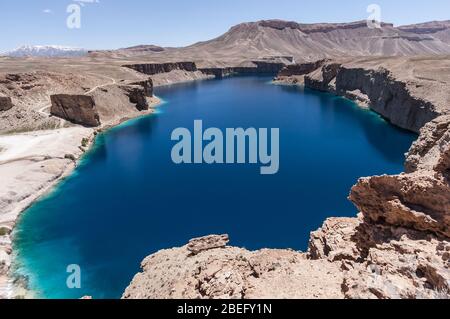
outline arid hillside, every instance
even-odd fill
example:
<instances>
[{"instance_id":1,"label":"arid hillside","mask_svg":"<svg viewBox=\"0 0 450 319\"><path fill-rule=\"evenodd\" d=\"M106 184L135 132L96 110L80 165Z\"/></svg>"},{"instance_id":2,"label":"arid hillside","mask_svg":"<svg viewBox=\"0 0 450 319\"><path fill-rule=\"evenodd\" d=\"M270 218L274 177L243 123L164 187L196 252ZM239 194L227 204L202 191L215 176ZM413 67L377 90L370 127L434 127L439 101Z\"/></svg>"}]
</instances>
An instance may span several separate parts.
<instances>
[{"instance_id":1,"label":"arid hillside","mask_svg":"<svg viewBox=\"0 0 450 319\"><path fill-rule=\"evenodd\" d=\"M271 56L293 56L297 61L312 60L328 57L378 55L396 56L431 55L450 53L450 22L430 22L421 24L399 27L395 27L391 24L383 23L380 28L368 28L366 21L360 21L349 23L336 23L302 24L295 22L276 20L266 20L256 22L244 23L234 26L226 33L212 40L201 42L182 48L170 48L154 50L154 47L144 46L124 50L97 52L90 53L96 56L126 57L144 55L155 57L162 56L178 59L194 58L202 60L227 60L252 59Z\"/></svg>"}]
</instances>

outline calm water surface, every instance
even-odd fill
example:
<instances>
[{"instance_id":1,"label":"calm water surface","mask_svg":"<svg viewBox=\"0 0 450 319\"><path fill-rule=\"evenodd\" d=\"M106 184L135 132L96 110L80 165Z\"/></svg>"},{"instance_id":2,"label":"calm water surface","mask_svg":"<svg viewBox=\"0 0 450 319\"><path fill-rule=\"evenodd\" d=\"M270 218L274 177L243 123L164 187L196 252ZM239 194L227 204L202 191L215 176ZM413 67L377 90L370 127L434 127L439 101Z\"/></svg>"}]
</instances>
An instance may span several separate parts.
<instances>
[{"instance_id":1,"label":"calm water surface","mask_svg":"<svg viewBox=\"0 0 450 319\"><path fill-rule=\"evenodd\" d=\"M328 216L354 216L357 212L347 198L350 189L359 177L377 174L402 172L405 153L416 136L395 128L373 113L359 108L353 103L338 97L293 87L270 85L267 77L239 77L222 80L213 80L158 89L156 93L167 102L160 107L158 114L129 122L98 137L94 148L84 159L81 166L51 194L26 211L17 228L15 240L17 272L29 277L30 285L43 298L78 298L86 294L98 298L118 298L139 268L140 263L144 257L160 249L183 245L191 238L214 233L229 233L232 245L255 249L264 247L306 249L309 232L318 228ZM259 174L259 165L178 166L172 163L170 155L173 143L170 139L171 131L178 127L192 128L195 119L202 119L204 127L280 128L280 172L266 177ZM79 264L82 271L82 288L73 290L66 288L66 267L71 264Z\"/></svg>"}]
</instances>

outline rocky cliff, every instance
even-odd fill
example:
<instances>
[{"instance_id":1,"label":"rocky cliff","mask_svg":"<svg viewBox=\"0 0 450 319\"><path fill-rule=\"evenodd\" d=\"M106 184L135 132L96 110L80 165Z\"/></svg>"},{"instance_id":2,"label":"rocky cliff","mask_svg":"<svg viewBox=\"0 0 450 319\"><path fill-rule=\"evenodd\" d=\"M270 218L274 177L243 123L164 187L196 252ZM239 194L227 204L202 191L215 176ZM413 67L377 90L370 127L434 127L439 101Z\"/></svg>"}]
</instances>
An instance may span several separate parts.
<instances>
[{"instance_id":1,"label":"rocky cliff","mask_svg":"<svg viewBox=\"0 0 450 319\"><path fill-rule=\"evenodd\" d=\"M149 104L147 98L153 97L153 83L152 79L147 79L149 80L133 83L126 86L121 86L125 93L129 98L130 103L135 104L138 111L143 111L149 109Z\"/></svg>"},{"instance_id":2,"label":"rocky cliff","mask_svg":"<svg viewBox=\"0 0 450 319\"><path fill-rule=\"evenodd\" d=\"M101 126L100 118L94 100L91 96L81 95L60 94L51 96L51 114L77 124L89 127Z\"/></svg>"},{"instance_id":3,"label":"rocky cliff","mask_svg":"<svg viewBox=\"0 0 450 319\"><path fill-rule=\"evenodd\" d=\"M124 65L124 67L130 68L140 73L153 76L158 75L174 73L182 71L183 72L194 75L197 73L201 73L205 75L205 77L210 76L217 78L221 78L233 75L269 74L273 75L277 73L287 65L283 62L262 60L256 60L254 61L244 61L236 65L226 66L198 67L195 62L185 62L163 63L142 64Z\"/></svg>"},{"instance_id":4,"label":"rocky cliff","mask_svg":"<svg viewBox=\"0 0 450 319\"><path fill-rule=\"evenodd\" d=\"M228 242L228 235L214 235L191 240L185 247L164 250L146 258L142 264L143 272L136 275L132 282L123 295L123 299L197 299L214 298L218 299L255 298L343 298L340 288L343 278L342 274L337 266L325 260L308 260L305 254L283 250L264 250L253 252L239 248L226 246Z\"/></svg>"},{"instance_id":5,"label":"rocky cliff","mask_svg":"<svg viewBox=\"0 0 450 319\"><path fill-rule=\"evenodd\" d=\"M137 64L125 65L123 66L148 75L153 75L161 73L167 73L172 71L179 70L193 72L197 71L197 65L193 62L175 62L171 63L159 63Z\"/></svg>"},{"instance_id":6,"label":"rocky cliff","mask_svg":"<svg viewBox=\"0 0 450 319\"><path fill-rule=\"evenodd\" d=\"M216 78L220 79L225 77L237 75L264 75L262 74L272 75L276 74L285 67L285 64L281 62L255 61L248 61L250 62L245 62L238 66L212 67L199 68L200 71L208 75L212 75Z\"/></svg>"},{"instance_id":7,"label":"rocky cliff","mask_svg":"<svg viewBox=\"0 0 450 319\"><path fill-rule=\"evenodd\" d=\"M450 59L444 58L440 60L419 61L419 59L368 59L349 62L345 60L341 61L329 61L316 70L304 76L304 85L309 88L329 92L355 100L361 104L367 106L387 119L395 125L418 133L420 129L427 123L439 116L449 112L448 102L450 101L450 92L445 88L449 80L445 72L446 68L450 65ZM430 62L435 62L431 69L426 69ZM442 69L437 70L440 64ZM283 81L288 82L289 77Z\"/></svg>"}]
</instances>

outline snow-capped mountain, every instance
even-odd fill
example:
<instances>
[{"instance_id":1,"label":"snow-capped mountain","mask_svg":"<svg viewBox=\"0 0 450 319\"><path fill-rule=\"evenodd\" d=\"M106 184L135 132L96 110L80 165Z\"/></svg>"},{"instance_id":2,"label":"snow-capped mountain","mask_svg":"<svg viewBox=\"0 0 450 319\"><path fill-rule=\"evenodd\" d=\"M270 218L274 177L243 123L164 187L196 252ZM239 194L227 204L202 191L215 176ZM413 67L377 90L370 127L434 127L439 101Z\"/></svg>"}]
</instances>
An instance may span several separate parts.
<instances>
[{"instance_id":1,"label":"snow-capped mountain","mask_svg":"<svg viewBox=\"0 0 450 319\"><path fill-rule=\"evenodd\" d=\"M82 56L86 55L88 51L84 49L62 46L54 45L38 46L34 46L26 45L18 48L12 51L3 53L1 55L13 57L73 57Z\"/></svg>"}]
</instances>

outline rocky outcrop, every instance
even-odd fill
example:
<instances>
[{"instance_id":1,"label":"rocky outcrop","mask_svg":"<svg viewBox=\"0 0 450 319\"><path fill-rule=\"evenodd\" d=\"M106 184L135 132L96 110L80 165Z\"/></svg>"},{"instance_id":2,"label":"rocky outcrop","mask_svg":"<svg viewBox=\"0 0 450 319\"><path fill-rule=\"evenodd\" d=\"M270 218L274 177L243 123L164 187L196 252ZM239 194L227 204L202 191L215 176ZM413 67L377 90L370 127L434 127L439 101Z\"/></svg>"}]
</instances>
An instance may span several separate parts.
<instances>
[{"instance_id":1,"label":"rocky outcrop","mask_svg":"<svg viewBox=\"0 0 450 319\"><path fill-rule=\"evenodd\" d=\"M90 96L84 95L79 95L60 94L51 96L51 114L74 123L89 127L96 127L101 125L100 118L96 108L94 99Z\"/></svg>"},{"instance_id":2,"label":"rocky outcrop","mask_svg":"<svg viewBox=\"0 0 450 319\"><path fill-rule=\"evenodd\" d=\"M132 83L130 84L140 86L142 87L144 91L144 95L147 97L153 97L154 91L154 87L153 82L151 78L148 79L148 80Z\"/></svg>"},{"instance_id":3,"label":"rocky outcrop","mask_svg":"<svg viewBox=\"0 0 450 319\"><path fill-rule=\"evenodd\" d=\"M291 29L295 29L299 30L304 33L308 34L313 33L327 33L333 31L341 30L345 30L362 29L367 28L367 21L359 21L348 23L333 23L311 24L302 24L295 22L291 21L277 20L264 20L259 22L260 26L265 27L271 28L279 30ZM393 27L393 24L385 23L381 23L381 27Z\"/></svg>"},{"instance_id":4,"label":"rocky outcrop","mask_svg":"<svg viewBox=\"0 0 450 319\"><path fill-rule=\"evenodd\" d=\"M276 74L285 67L285 64L281 62L259 61L252 61L249 63L243 63L245 64L240 66L220 67L211 67L199 68L200 71L208 75L212 75L216 78L220 79L225 77L237 75L251 75L266 74L271 75Z\"/></svg>"},{"instance_id":5,"label":"rocky outcrop","mask_svg":"<svg viewBox=\"0 0 450 319\"><path fill-rule=\"evenodd\" d=\"M281 58L271 57L273 58L250 61L247 61L235 66L224 66L202 67L198 68L195 62L185 62L163 63L141 64L124 65L124 67L130 68L140 73L156 76L167 74L173 74L176 78L179 71L184 72L190 75L193 79L198 78L205 78L212 77L220 79L226 77L234 75L247 75L268 74L272 75L277 74L280 70L284 68L286 64L281 61L285 58Z\"/></svg>"},{"instance_id":6,"label":"rocky outcrop","mask_svg":"<svg viewBox=\"0 0 450 319\"><path fill-rule=\"evenodd\" d=\"M123 299L234 299L238 298L249 299L272 298L343 298L340 288L343 278L342 274L337 266L325 260L307 260L305 254L284 250L263 250L252 252L244 249L223 246L229 240L227 235L194 239L194 245L202 248L192 255L192 248L193 242L184 247L164 250L146 258L142 264L143 272L136 275L130 285L123 294Z\"/></svg>"},{"instance_id":7,"label":"rocky outcrop","mask_svg":"<svg viewBox=\"0 0 450 319\"><path fill-rule=\"evenodd\" d=\"M308 74L316 70L322 66L327 60L319 60L319 61L296 64L294 64L285 66L278 74L277 78L283 77L303 75Z\"/></svg>"},{"instance_id":8,"label":"rocky outcrop","mask_svg":"<svg viewBox=\"0 0 450 319\"><path fill-rule=\"evenodd\" d=\"M148 110L149 109L149 105L147 99L147 95L145 90L142 86L130 85L128 86L124 86L120 87L125 91L125 93L129 98L130 103L134 104L136 105L136 109L140 111Z\"/></svg>"},{"instance_id":9,"label":"rocky outcrop","mask_svg":"<svg viewBox=\"0 0 450 319\"><path fill-rule=\"evenodd\" d=\"M204 251L217 248L225 248L229 241L229 239L228 235L212 235L206 237L198 238L190 240L187 246L187 250L191 252L194 256L195 255L203 251Z\"/></svg>"},{"instance_id":10,"label":"rocky outcrop","mask_svg":"<svg viewBox=\"0 0 450 319\"><path fill-rule=\"evenodd\" d=\"M363 213L365 217L373 222L381 221L385 224L394 226L410 228L420 231L429 232L437 236L450 237L450 182L448 174L450 170L450 116L442 116L427 124L421 131L421 135L411 148L406 161L407 173L393 176L379 176L361 179L352 189L350 198Z\"/></svg>"},{"instance_id":11,"label":"rocky outcrop","mask_svg":"<svg viewBox=\"0 0 450 319\"><path fill-rule=\"evenodd\" d=\"M141 73L149 75L153 75L162 73L166 73L177 70L181 70L189 72L193 72L197 71L197 65L193 62L175 62L171 63L160 63L138 64L124 65L123 67L129 68Z\"/></svg>"},{"instance_id":12,"label":"rocky outcrop","mask_svg":"<svg viewBox=\"0 0 450 319\"><path fill-rule=\"evenodd\" d=\"M149 110L149 104L147 98L153 97L153 82L151 78L147 80L138 82L131 83L128 85L121 86L121 88L129 98L129 102L135 105L138 111L142 111Z\"/></svg>"},{"instance_id":13,"label":"rocky outcrop","mask_svg":"<svg viewBox=\"0 0 450 319\"><path fill-rule=\"evenodd\" d=\"M6 111L12 108L13 106L12 101L10 97L0 96L0 112L2 111Z\"/></svg>"},{"instance_id":14,"label":"rocky outcrop","mask_svg":"<svg viewBox=\"0 0 450 319\"><path fill-rule=\"evenodd\" d=\"M306 87L316 90L326 92L336 93L336 77L341 66L341 63L327 63L320 68L316 70L310 74L306 76L304 82Z\"/></svg>"},{"instance_id":15,"label":"rocky outcrop","mask_svg":"<svg viewBox=\"0 0 450 319\"><path fill-rule=\"evenodd\" d=\"M386 68L390 65L371 59L367 61L363 60L359 62L347 63L349 61L328 61L320 68L305 76L304 85L309 88L332 93L352 99L362 105L367 106L387 119L396 126L418 133L423 126L437 117L450 112L445 102L449 99L448 90L441 86L447 84L440 79L438 73L429 78L428 70L420 70L416 73L427 73L427 78L420 76L413 76L401 67L408 68L412 60L399 60L394 70ZM426 88L434 92L433 96L439 97L439 101L433 101L426 92ZM448 61L444 60L443 68ZM436 81L434 89L432 81Z\"/></svg>"},{"instance_id":16,"label":"rocky outcrop","mask_svg":"<svg viewBox=\"0 0 450 319\"><path fill-rule=\"evenodd\" d=\"M387 118L394 124L402 128L408 129L417 132L427 123L439 115L435 110L434 105L430 102L422 98L412 95L404 82L396 80L392 75L389 70L383 69L374 70L362 68L356 68L341 66L337 72L336 81L336 92L340 95L344 95L349 91L358 90L369 97L371 110L372 109L386 118Z\"/></svg>"},{"instance_id":17,"label":"rocky outcrop","mask_svg":"<svg viewBox=\"0 0 450 319\"><path fill-rule=\"evenodd\" d=\"M365 220L362 214L359 219L335 218L327 220L322 228L312 234L309 246L309 259L325 259L339 264L343 273L342 292L346 298L355 299L419 299L426 298L430 299L442 298L446 299L450 297L450 278L449 267L450 245L449 241L427 233L406 228L386 225L382 223L372 223Z\"/></svg>"}]
</instances>

